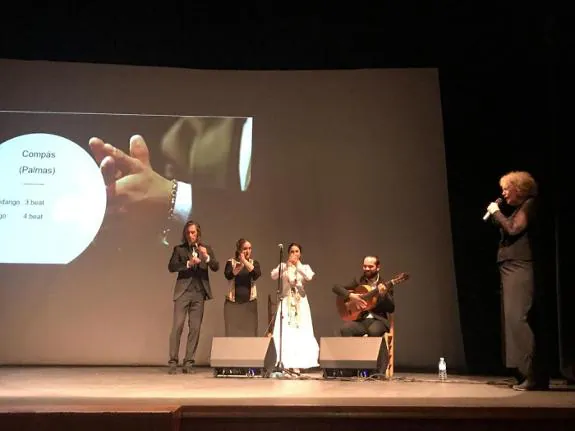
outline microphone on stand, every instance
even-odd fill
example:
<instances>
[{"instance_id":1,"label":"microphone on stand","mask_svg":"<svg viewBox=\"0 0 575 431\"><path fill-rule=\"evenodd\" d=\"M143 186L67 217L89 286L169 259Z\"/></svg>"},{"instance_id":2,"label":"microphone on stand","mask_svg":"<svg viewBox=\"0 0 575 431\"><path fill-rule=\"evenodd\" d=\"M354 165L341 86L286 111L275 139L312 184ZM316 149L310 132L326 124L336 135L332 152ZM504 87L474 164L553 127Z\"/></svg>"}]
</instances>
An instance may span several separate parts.
<instances>
[{"instance_id":1,"label":"microphone on stand","mask_svg":"<svg viewBox=\"0 0 575 431\"><path fill-rule=\"evenodd\" d=\"M279 270L280 272L284 270L284 263L282 262L283 256L283 247L284 247L283 243L279 243L277 246L279 247L280 253L280 257ZM278 278L281 279L281 276Z\"/></svg>"},{"instance_id":2,"label":"microphone on stand","mask_svg":"<svg viewBox=\"0 0 575 431\"><path fill-rule=\"evenodd\" d=\"M485 221L489 219L490 215L489 211L487 211L483 217L483 221ZM501 197L500 197L496 199L495 203L498 205L500 205L502 202L503 201Z\"/></svg>"}]
</instances>

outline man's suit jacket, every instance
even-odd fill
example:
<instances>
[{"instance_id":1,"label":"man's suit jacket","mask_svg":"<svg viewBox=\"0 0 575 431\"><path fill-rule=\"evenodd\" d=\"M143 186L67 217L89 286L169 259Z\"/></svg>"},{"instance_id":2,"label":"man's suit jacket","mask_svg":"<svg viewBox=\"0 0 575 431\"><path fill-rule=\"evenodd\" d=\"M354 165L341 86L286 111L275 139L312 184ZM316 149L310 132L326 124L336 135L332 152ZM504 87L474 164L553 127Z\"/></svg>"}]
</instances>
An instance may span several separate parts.
<instances>
[{"instance_id":1,"label":"man's suit jacket","mask_svg":"<svg viewBox=\"0 0 575 431\"><path fill-rule=\"evenodd\" d=\"M175 300L179 298L186 290L192 282L192 278L197 278L205 290L206 294L206 299L213 299L213 297L210 285L208 268L215 272L219 270L219 263L216 258L212 248L208 245L201 242L198 244L205 247L210 258L209 263L202 261L198 264L188 269L186 263L190 258L193 249L186 243L179 244L173 248L173 252L168 265L169 272L178 272L177 280L174 287L173 298Z\"/></svg>"},{"instance_id":2,"label":"man's suit jacket","mask_svg":"<svg viewBox=\"0 0 575 431\"><path fill-rule=\"evenodd\" d=\"M188 219L205 220L203 224L212 224L208 230L218 231L221 237L231 227L228 219L219 215L229 213L229 208L243 208L235 214L235 226L249 226L253 221L253 212L258 210L256 204L260 200L253 201L254 192L251 199L240 188L240 153L243 129L246 123L246 118L234 118L214 117L210 118L182 117L175 122L164 134L161 140L161 150L164 161L158 161L158 165L164 164L164 176L169 179L174 179L191 185L192 192L188 199L192 204L190 213L182 219L175 218L168 221L168 226L162 225L158 229L169 227L168 242L173 245L180 241L182 228ZM251 176L251 161L247 173L247 185L249 185ZM238 236L236 229L232 229L231 236ZM254 188L250 186L247 190Z\"/></svg>"},{"instance_id":3,"label":"man's suit jacket","mask_svg":"<svg viewBox=\"0 0 575 431\"><path fill-rule=\"evenodd\" d=\"M384 295L385 296L379 295L378 300L375 307L369 311L375 319L382 321L386 324L389 330L389 325L388 314L395 312L395 306L393 294L393 290ZM350 283L343 286L339 285L335 285L332 290L337 295L348 299L350 292L359 285L367 284L367 281L363 275L358 281L354 280ZM357 319L362 321L369 312L365 312ZM385 280L381 279L379 280L382 282Z\"/></svg>"}]
</instances>

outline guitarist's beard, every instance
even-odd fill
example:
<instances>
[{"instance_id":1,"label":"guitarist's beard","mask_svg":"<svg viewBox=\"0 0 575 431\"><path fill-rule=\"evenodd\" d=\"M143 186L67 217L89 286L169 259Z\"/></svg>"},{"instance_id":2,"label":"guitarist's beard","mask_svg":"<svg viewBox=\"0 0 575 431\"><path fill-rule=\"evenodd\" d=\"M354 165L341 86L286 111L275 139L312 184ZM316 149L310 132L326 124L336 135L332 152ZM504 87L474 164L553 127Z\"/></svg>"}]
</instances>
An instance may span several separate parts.
<instances>
[{"instance_id":1,"label":"guitarist's beard","mask_svg":"<svg viewBox=\"0 0 575 431\"><path fill-rule=\"evenodd\" d=\"M371 270L369 271L364 271L364 277L367 281L372 282L376 280L379 274L379 271L375 270Z\"/></svg>"}]
</instances>

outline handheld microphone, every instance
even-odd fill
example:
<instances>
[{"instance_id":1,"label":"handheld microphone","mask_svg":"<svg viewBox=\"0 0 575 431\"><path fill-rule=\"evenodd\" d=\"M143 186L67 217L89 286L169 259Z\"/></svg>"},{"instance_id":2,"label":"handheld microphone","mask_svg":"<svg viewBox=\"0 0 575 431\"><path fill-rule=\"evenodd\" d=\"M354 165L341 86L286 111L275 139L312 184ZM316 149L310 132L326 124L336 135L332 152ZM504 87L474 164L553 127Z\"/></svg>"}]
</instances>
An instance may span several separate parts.
<instances>
[{"instance_id":1,"label":"handheld microphone","mask_svg":"<svg viewBox=\"0 0 575 431\"><path fill-rule=\"evenodd\" d=\"M490 214L488 210L483 217L483 221L486 221L490 216ZM496 199L495 203L498 205L502 203L502 198L500 197Z\"/></svg>"}]
</instances>

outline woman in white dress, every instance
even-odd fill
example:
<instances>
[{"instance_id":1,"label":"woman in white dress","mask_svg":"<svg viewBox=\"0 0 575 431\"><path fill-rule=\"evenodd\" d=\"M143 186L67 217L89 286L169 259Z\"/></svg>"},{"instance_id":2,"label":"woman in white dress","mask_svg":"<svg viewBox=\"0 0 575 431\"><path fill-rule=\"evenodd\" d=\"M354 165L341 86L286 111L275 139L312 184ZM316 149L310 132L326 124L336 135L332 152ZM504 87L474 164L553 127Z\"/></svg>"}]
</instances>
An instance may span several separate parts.
<instances>
[{"instance_id":1,"label":"woman in white dress","mask_svg":"<svg viewBox=\"0 0 575 431\"><path fill-rule=\"evenodd\" d=\"M299 369L318 367L319 346L314 335L310 308L304 285L307 282L312 280L314 273L310 266L301 262L301 253L302 249L299 244L291 243L288 249L288 258L287 263L282 263L272 270L271 277L276 281L281 274L282 302L277 307L273 336L278 363L280 359L280 311L283 315L281 346L281 359L284 367L299 373Z\"/></svg>"}]
</instances>

